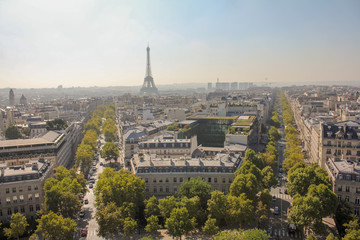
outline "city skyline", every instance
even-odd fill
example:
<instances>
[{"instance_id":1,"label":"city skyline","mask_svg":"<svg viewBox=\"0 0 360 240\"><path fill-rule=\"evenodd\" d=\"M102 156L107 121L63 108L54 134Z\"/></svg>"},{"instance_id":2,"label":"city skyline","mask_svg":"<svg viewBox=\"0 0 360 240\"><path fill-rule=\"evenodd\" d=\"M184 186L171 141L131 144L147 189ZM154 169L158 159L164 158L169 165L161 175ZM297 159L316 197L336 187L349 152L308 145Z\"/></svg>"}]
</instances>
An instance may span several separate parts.
<instances>
[{"instance_id":1,"label":"city skyline","mask_svg":"<svg viewBox=\"0 0 360 240\"><path fill-rule=\"evenodd\" d=\"M359 28L360 18L358 12L360 5L358 1L339 2L335 1L299 1L295 2L277 1L231 1L227 2L203 1L192 2L188 1L125 1L120 3L116 1L105 2L95 1L58 2L36 1L6 1L0 1L0 88L30 88L55 87L61 84L65 87L80 86L141 86L144 80L146 59L144 52L149 41L152 52L152 67L157 85L180 83L200 83L215 82L217 78L225 82L264 82L266 78L271 82L302 82L323 83L327 81L359 81L360 49L358 45L360 38Z\"/></svg>"}]
</instances>

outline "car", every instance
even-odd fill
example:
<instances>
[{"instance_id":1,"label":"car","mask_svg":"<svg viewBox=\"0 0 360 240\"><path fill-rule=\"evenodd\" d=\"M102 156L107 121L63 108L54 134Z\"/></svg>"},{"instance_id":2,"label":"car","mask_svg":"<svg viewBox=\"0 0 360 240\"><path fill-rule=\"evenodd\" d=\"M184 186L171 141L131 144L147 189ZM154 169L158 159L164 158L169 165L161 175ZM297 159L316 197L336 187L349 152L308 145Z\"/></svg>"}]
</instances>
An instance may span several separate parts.
<instances>
[{"instance_id":1,"label":"car","mask_svg":"<svg viewBox=\"0 0 360 240\"><path fill-rule=\"evenodd\" d=\"M84 196L83 192L82 194L81 192L79 195L79 198L83 198Z\"/></svg>"},{"instance_id":2,"label":"car","mask_svg":"<svg viewBox=\"0 0 360 240\"><path fill-rule=\"evenodd\" d=\"M83 202L83 198L80 199L81 204L83 204L84 200Z\"/></svg>"},{"instance_id":3,"label":"car","mask_svg":"<svg viewBox=\"0 0 360 240\"><path fill-rule=\"evenodd\" d=\"M92 170L95 171L97 170L96 167L93 167Z\"/></svg>"},{"instance_id":4,"label":"car","mask_svg":"<svg viewBox=\"0 0 360 240\"><path fill-rule=\"evenodd\" d=\"M87 236L87 228L85 227L81 229L81 237L83 237Z\"/></svg>"},{"instance_id":5,"label":"car","mask_svg":"<svg viewBox=\"0 0 360 240\"><path fill-rule=\"evenodd\" d=\"M86 204L88 204L88 199L85 199L84 202Z\"/></svg>"},{"instance_id":6,"label":"car","mask_svg":"<svg viewBox=\"0 0 360 240\"><path fill-rule=\"evenodd\" d=\"M81 210L79 214L79 215L82 219L85 215L85 211L83 210Z\"/></svg>"},{"instance_id":7,"label":"car","mask_svg":"<svg viewBox=\"0 0 360 240\"><path fill-rule=\"evenodd\" d=\"M89 182L91 183L95 183L95 178L94 177L90 177Z\"/></svg>"},{"instance_id":8,"label":"car","mask_svg":"<svg viewBox=\"0 0 360 240\"><path fill-rule=\"evenodd\" d=\"M274 194L272 197L273 202L274 201L276 201L276 196Z\"/></svg>"},{"instance_id":9,"label":"car","mask_svg":"<svg viewBox=\"0 0 360 240\"><path fill-rule=\"evenodd\" d=\"M103 162L100 162L100 166L103 166Z\"/></svg>"},{"instance_id":10,"label":"car","mask_svg":"<svg viewBox=\"0 0 360 240\"><path fill-rule=\"evenodd\" d=\"M273 236L273 232L272 227L270 227L267 229L267 233L269 236Z\"/></svg>"},{"instance_id":11,"label":"car","mask_svg":"<svg viewBox=\"0 0 360 240\"><path fill-rule=\"evenodd\" d=\"M281 186L281 181L278 181L277 186Z\"/></svg>"},{"instance_id":12,"label":"car","mask_svg":"<svg viewBox=\"0 0 360 240\"><path fill-rule=\"evenodd\" d=\"M289 194L288 193L287 189L284 190L285 194Z\"/></svg>"},{"instance_id":13,"label":"car","mask_svg":"<svg viewBox=\"0 0 360 240\"><path fill-rule=\"evenodd\" d=\"M89 188L93 188L93 184L91 182L89 185Z\"/></svg>"},{"instance_id":14,"label":"car","mask_svg":"<svg viewBox=\"0 0 360 240\"><path fill-rule=\"evenodd\" d=\"M279 171L280 174L281 172L282 174L283 170L280 166Z\"/></svg>"},{"instance_id":15,"label":"car","mask_svg":"<svg viewBox=\"0 0 360 240\"><path fill-rule=\"evenodd\" d=\"M274 209L274 213L273 211L274 215L278 215L279 214L279 210L278 206L275 206Z\"/></svg>"},{"instance_id":16,"label":"car","mask_svg":"<svg viewBox=\"0 0 360 240\"><path fill-rule=\"evenodd\" d=\"M282 178L282 174L280 172L278 175L278 178Z\"/></svg>"},{"instance_id":17,"label":"car","mask_svg":"<svg viewBox=\"0 0 360 240\"><path fill-rule=\"evenodd\" d=\"M296 227L293 223L289 223L287 229L288 227L288 232L291 233L295 233L296 231Z\"/></svg>"},{"instance_id":18,"label":"car","mask_svg":"<svg viewBox=\"0 0 360 240\"><path fill-rule=\"evenodd\" d=\"M96 162L93 162L93 166L96 166Z\"/></svg>"}]
</instances>

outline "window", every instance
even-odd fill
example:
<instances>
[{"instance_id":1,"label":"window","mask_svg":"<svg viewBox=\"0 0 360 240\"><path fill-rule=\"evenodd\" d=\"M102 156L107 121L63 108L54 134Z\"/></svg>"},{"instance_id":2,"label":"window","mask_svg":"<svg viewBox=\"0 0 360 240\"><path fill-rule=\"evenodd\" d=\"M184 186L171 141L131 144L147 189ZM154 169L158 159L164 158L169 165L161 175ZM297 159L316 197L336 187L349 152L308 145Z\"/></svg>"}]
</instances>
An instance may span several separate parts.
<instances>
[{"instance_id":1,"label":"window","mask_svg":"<svg viewBox=\"0 0 360 240\"><path fill-rule=\"evenodd\" d=\"M346 202L349 202L349 196L346 196L345 199Z\"/></svg>"},{"instance_id":2,"label":"window","mask_svg":"<svg viewBox=\"0 0 360 240\"><path fill-rule=\"evenodd\" d=\"M359 216L359 209L357 208L354 209L354 214L357 216ZM0 214L0 216L1 216L1 215Z\"/></svg>"},{"instance_id":3,"label":"window","mask_svg":"<svg viewBox=\"0 0 360 240\"><path fill-rule=\"evenodd\" d=\"M32 194L28 194L28 200L31 201L32 201Z\"/></svg>"},{"instance_id":4,"label":"window","mask_svg":"<svg viewBox=\"0 0 360 240\"><path fill-rule=\"evenodd\" d=\"M169 180L170 179L166 178L165 182L169 182Z\"/></svg>"},{"instance_id":5,"label":"window","mask_svg":"<svg viewBox=\"0 0 360 240\"><path fill-rule=\"evenodd\" d=\"M222 183L226 183L226 179L224 178L222 178Z\"/></svg>"},{"instance_id":6,"label":"window","mask_svg":"<svg viewBox=\"0 0 360 240\"><path fill-rule=\"evenodd\" d=\"M36 185L34 188L34 190L38 190L38 186Z\"/></svg>"},{"instance_id":7,"label":"window","mask_svg":"<svg viewBox=\"0 0 360 240\"><path fill-rule=\"evenodd\" d=\"M214 178L214 182L217 183L217 178Z\"/></svg>"},{"instance_id":8,"label":"window","mask_svg":"<svg viewBox=\"0 0 360 240\"><path fill-rule=\"evenodd\" d=\"M145 178L145 183L148 183L148 178Z\"/></svg>"},{"instance_id":9,"label":"window","mask_svg":"<svg viewBox=\"0 0 360 240\"><path fill-rule=\"evenodd\" d=\"M10 191L9 188L6 188L6 193L7 195Z\"/></svg>"},{"instance_id":10,"label":"window","mask_svg":"<svg viewBox=\"0 0 360 240\"><path fill-rule=\"evenodd\" d=\"M40 205L38 204L36 204L36 211L39 211L40 209Z\"/></svg>"},{"instance_id":11,"label":"window","mask_svg":"<svg viewBox=\"0 0 360 240\"><path fill-rule=\"evenodd\" d=\"M28 186L28 191L31 191L31 186Z\"/></svg>"},{"instance_id":12,"label":"window","mask_svg":"<svg viewBox=\"0 0 360 240\"><path fill-rule=\"evenodd\" d=\"M16 187L13 187L12 190L13 193L16 193Z\"/></svg>"},{"instance_id":13,"label":"window","mask_svg":"<svg viewBox=\"0 0 360 240\"><path fill-rule=\"evenodd\" d=\"M34 196L37 201L39 198L39 193L35 193L35 194Z\"/></svg>"},{"instance_id":14,"label":"window","mask_svg":"<svg viewBox=\"0 0 360 240\"><path fill-rule=\"evenodd\" d=\"M173 179L174 184L175 183L177 182L177 178L175 176Z\"/></svg>"},{"instance_id":15,"label":"window","mask_svg":"<svg viewBox=\"0 0 360 240\"><path fill-rule=\"evenodd\" d=\"M156 183L157 182L156 179L153 179L153 183Z\"/></svg>"},{"instance_id":16,"label":"window","mask_svg":"<svg viewBox=\"0 0 360 240\"><path fill-rule=\"evenodd\" d=\"M33 205L29 205L29 211L32 212L33 212Z\"/></svg>"},{"instance_id":17,"label":"window","mask_svg":"<svg viewBox=\"0 0 360 240\"><path fill-rule=\"evenodd\" d=\"M18 211L18 207L14 207L14 213L17 213Z\"/></svg>"},{"instance_id":18,"label":"window","mask_svg":"<svg viewBox=\"0 0 360 240\"><path fill-rule=\"evenodd\" d=\"M6 200L7 204L10 204L11 202L11 201L10 197L7 197Z\"/></svg>"},{"instance_id":19,"label":"window","mask_svg":"<svg viewBox=\"0 0 360 240\"><path fill-rule=\"evenodd\" d=\"M351 150L347 150L346 155L351 155Z\"/></svg>"},{"instance_id":20,"label":"window","mask_svg":"<svg viewBox=\"0 0 360 240\"><path fill-rule=\"evenodd\" d=\"M208 182L211 183L211 178L208 178Z\"/></svg>"},{"instance_id":21,"label":"window","mask_svg":"<svg viewBox=\"0 0 360 240\"><path fill-rule=\"evenodd\" d=\"M338 186L338 191L341 192L342 190L342 186L340 186L342 185Z\"/></svg>"},{"instance_id":22,"label":"window","mask_svg":"<svg viewBox=\"0 0 360 240\"><path fill-rule=\"evenodd\" d=\"M170 187L166 186L166 193L169 193L169 188Z\"/></svg>"},{"instance_id":23,"label":"window","mask_svg":"<svg viewBox=\"0 0 360 240\"><path fill-rule=\"evenodd\" d=\"M360 199L358 198L355 199L355 204L359 205L360 203Z\"/></svg>"},{"instance_id":24,"label":"window","mask_svg":"<svg viewBox=\"0 0 360 240\"><path fill-rule=\"evenodd\" d=\"M229 183L232 183L232 179L230 177L229 179Z\"/></svg>"},{"instance_id":25,"label":"window","mask_svg":"<svg viewBox=\"0 0 360 240\"><path fill-rule=\"evenodd\" d=\"M360 188L358 186L356 189L356 193L360 193Z\"/></svg>"},{"instance_id":26,"label":"window","mask_svg":"<svg viewBox=\"0 0 360 240\"><path fill-rule=\"evenodd\" d=\"M164 187L160 186L159 191L161 194L163 192L163 188Z\"/></svg>"},{"instance_id":27,"label":"window","mask_svg":"<svg viewBox=\"0 0 360 240\"><path fill-rule=\"evenodd\" d=\"M13 196L13 203L17 203L17 196Z\"/></svg>"},{"instance_id":28,"label":"window","mask_svg":"<svg viewBox=\"0 0 360 240\"><path fill-rule=\"evenodd\" d=\"M183 182L183 178L181 176L180 178L180 182Z\"/></svg>"},{"instance_id":29,"label":"window","mask_svg":"<svg viewBox=\"0 0 360 240\"><path fill-rule=\"evenodd\" d=\"M8 208L7 212L9 216L12 215L12 211L11 208Z\"/></svg>"},{"instance_id":30,"label":"window","mask_svg":"<svg viewBox=\"0 0 360 240\"><path fill-rule=\"evenodd\" d=\"M20 207L20 212L23 213L25 212L25 207L23 206Z\"/></svg>"},{"instance_id":31,"label":"window","mask_svg":"<svg viewBox=\"0 0 360 240\"><path fill-rule=\"evenodd\" d=\"M20 202L23 202L24 200L24 195L20 195L19 198Z\"/></svg>"},{"instance_id":32,"label":"window","mask_svg":"<svg viewBox=\"0 0 360 240\"><path fill-rule=\"evenodd\" d=\"M331 149L327 149L326 154L331 154Z\"/></svg>"},{"instance_id":33,"label":"window","mask_svg":"<svg viewBox=\"0 0 360 240\"><path fill-rule=\"evenodd\" d=\"M174 188L174 193L178 192L177 191L177 188L175 186Z\"/></svg>"},{"instance_id":34,"label":"window","mask_svg":"<svg viewBox=\"0 0 360 240\"><path fill-rule=\"evenodd\" d=\"M350 187L348 186L346 186L346 192L350 192Z\"/></svg>"},{"instance_id":35,"label":"window","mask_svg":"<svg viewBox=\"0 0 360 240\"><path fill-rule=\"evenodd\" d=\"M157 189L158 188L154 187L153 192L156 193L157 193Z\"/></svg>"},{"instance_id":36,"label":"window","mask_svg":"<svg viewBox=\"0 0 360 240\"><path fill-rule=\"evenodd\" d=\"M19 192L22 192L23 191L23 187L21 186L19 186Z\"/></svg>"},{"instance_id":37,"label":"window","mask_svg":"<svg viewBox=\"0 0 360 240\"><path fill-rule=\"evenodd\" d=\"M3 216L2 211L1 209L0 212L0 217Z\"/></svg>"}]
</instances>

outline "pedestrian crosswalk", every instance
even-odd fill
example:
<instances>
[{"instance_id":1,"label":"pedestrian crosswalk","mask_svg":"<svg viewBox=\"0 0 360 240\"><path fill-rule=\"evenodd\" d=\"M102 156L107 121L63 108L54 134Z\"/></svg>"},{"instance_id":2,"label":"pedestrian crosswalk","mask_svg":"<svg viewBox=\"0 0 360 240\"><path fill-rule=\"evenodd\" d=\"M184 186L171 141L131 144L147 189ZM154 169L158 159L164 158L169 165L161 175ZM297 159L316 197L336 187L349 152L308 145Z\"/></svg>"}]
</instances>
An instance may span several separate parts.
<instances>
[{"instance_id":1,"label":"pedestrian crosswalk","mask_svg":"<svg viewBox=\"0 0 360 240\"><path fill-rule=\"evenodd\" d=\"M274 229L273 232L273 236L276 237L283 237L287 239L301 239L302 237L300 232L298 231L294 233L290 233L285 229Z\"/></svg>"},{"instance_id":2,"label":"pedestrian crosswalk","mask_svg":"<svg viewBox=\"0 0 360 240\"><path fill-rule=\"evenodd\" d=\"M286 194L275 194L276 198L279 199L279 198L284 199L292 199L292 197L290 195Z\"/></svg>"}]
</instances>

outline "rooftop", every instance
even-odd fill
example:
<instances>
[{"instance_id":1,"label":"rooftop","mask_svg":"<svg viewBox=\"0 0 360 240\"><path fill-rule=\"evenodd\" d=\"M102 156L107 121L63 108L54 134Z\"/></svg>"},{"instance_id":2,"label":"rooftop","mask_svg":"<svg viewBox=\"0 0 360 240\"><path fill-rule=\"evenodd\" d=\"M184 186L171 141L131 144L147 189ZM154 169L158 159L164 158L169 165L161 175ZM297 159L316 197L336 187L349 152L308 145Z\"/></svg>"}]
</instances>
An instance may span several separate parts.
<instances>
[{"instance_id":1,"label":"rooftop","mask_svg":"<svg viewBox=\"0 0 360 240\"><path fill-rule=\"evenodd\" d=\"M254 115L241 115L243 116L239 116L236 122L231 125L233 126L250 126L253 122L254 121L256 116Z\"/></svg>"},{"instance_id":2,"label":"rooftop","mask_svg":"<svg viewBox=\"0 0 360 240\"><path fill-rule=\"evenodd\" d=\"M13 147L22 146L35 145L39 145L52 144L56 143L57 140L60 139L63 134L58 133L54 131L49 131L44 135L40 137L36 138L28 139L20 139L4 140L0 141L0 148Z\"/></svg>"}]
</instances>

